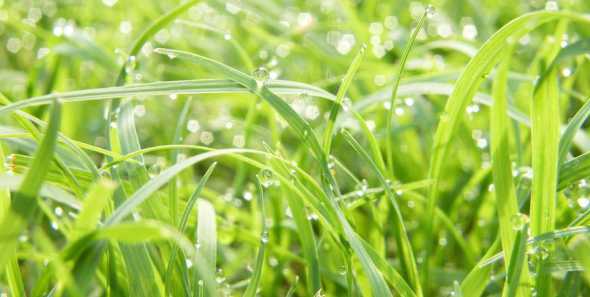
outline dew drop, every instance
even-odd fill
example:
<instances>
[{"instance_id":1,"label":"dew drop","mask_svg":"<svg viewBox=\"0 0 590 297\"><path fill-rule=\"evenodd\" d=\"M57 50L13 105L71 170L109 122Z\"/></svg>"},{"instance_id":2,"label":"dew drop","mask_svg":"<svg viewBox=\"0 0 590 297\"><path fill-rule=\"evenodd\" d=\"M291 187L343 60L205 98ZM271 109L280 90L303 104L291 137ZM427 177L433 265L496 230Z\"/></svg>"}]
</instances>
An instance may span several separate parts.
<instances>
[{"instance_id":1,"label":"dew drop","mask_svg":"<svg viewBox=\"0 0 590 297\"><path fill-rule=\"evenodd\" d=\"M268 70L264 67L258 67L253 73L254 79L256 80L257 88L259 89L263 87L267 82L269 78L269 74Z\"/></svg>"},{"instance_id":2,"label":"dew drop","mask_svg":"<svg viewBox=\"0 0 590 297\"><path fill-rule=\"evenodd\" d=\"M191 133L195 133L200 130L200 124L197 120L193 119L190 119L187 123L187 130L191 132Z\"/></svg>"},{"instance_id":3,"label":"dew drop","mask_svg":"<svg viewBox=\"0 0 590 297\"><path fill-rule=\"evenodd\" d=\"M519 213L512 216L510 221L513 229L517 231L519 231L523 229L526 224L528 224L529 220L528 216L524 214L520 213Z\"/></svg>"}]
</instances>

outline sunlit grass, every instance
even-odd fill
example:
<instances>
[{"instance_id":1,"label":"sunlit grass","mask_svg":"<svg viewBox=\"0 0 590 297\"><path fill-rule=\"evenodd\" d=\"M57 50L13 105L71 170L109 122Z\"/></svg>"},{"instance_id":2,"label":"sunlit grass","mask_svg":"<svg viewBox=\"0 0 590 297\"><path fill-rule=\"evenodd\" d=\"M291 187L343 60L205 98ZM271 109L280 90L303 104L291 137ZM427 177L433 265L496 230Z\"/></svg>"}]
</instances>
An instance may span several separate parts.
<instances>
[{"instance_id":1,"label":"sunlit grass","mask_svg":"<svg viewBox=\"0 0 590 297\"><path fill-rule=\"evenodd\" d=\"M584 1L524 1L507 4L500 1L436 1L432 3L389 1L174 1L0 1L0 141L0 294L4 296L563 296L590 295L590 184L590 143L585 122L590 113L588 14L590 5Z\"/></svg>"}]
</instances>

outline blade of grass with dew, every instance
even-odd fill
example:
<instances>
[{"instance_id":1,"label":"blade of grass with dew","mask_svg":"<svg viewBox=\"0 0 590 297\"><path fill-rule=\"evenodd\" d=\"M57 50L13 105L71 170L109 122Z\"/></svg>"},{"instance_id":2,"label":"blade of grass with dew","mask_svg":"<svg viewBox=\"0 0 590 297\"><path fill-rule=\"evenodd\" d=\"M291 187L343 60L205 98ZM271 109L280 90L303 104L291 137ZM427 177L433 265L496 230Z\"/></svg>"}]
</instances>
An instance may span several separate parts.
<instances>
[{"instance_id":1,"label":"blade of grass with dew","mask_svg":"<svg viewBox=\"0 0 590 297\"><path fill-rule=\"evenodd\" d=\"M321 279L316 239L303 202L300 198L289 190L284 190L284 195L286 198L288 206L290 210L297 229L297 234L303 250L304 256L307 262L306 269L307 270L306 279L308 283L308 294L312 295L316 292L321 289ZM299 178L296 170L290 168L283 162L273 161L271 163L278 172L284 176L288 176L292 179L292 183L296 183Z\"/></svg>"},{"instance_id":2,"label":"blade of grass with dew","mask_svg":"<svg viewBox=\"0 0 590 297\"><path fill-rule=\"evenodd\" d=\"M180 144L182 137L182 133L186 124L188 116L192 102L192 97L189 97L185 102L178 118L174 135L172 139L171 144ZM178 202L177 204L178 197L176 181L179 179L175 178L175 180L169 184L169 189L168 193L169 199L169 212L170 220L173 225L176 225L178 220L177 215ZM177 162L179 150L172 150L170 153L170 161L173 163Z\"/></svg>"},{"instance_id":3,"label":"blade of grass with dew","mask_svg":"<svg viewBox=\"0 0 590 297\"><path fill-rule=\"evenodd\" d=\"M430 159L430 166L428 176L434 181L429 193L429 217L433 218L434 211L438 198L439 185L443 164L447 154L449 145L465 109L472 99L487 74L501 57L501 52L509 46L508 39L518 40L522 36L544 23L558 19L570 19L584 23L590 23L590 18L584 15L570 12L556 11L539 11L520 16L505 25L487 40L477 53L469 62L456 82L452 93L449 97L435 133L433 145L433 152ZM431 240L427 240L425 272L423 276L424 281L428 279L429 261L432 245ZM435 222L427 222L427 231L433 239Z\"/></svg>"},{"instance_id":4,"label":"blade of grass with dew","mask_svg":"<svg viewBox=\"0 0 590 297\"><path fill-rule=\"evenodd\" d=\"M52 160L57 142L57 133L59 129L61 116L61 106L59 101L55 101L51 110L51 118L44 137L35 153L35 156L30 168L23 180L18 191L16 192L12 201L10 211L5 215L0 225L0 250L4 251L0 256L0 270L10 260L16 251L17 239L20 234L34 215L37 209L37 196L42 187L43 181Z\"/></svg>"},{"instance_id":5,"label":"blade of grass with dew","mask_svg":"<svg viewBox=\"0 0 590 297\"><path fill-rule=\"evenodd\" d=\"M252 276L246 289L246 290L242 296L245 297L255 297L262 275L264 267L265 251L269 238L268 230L266 225L264 201L264 192L263 188L259 179L257 177L257 202L259 210L260 216L261 236L260 240L260 244L258 248L258 253L256 259L255 265L253 269Z\"/></svg>"},{"instance_id":6,"label":"blade of grass with dew","mask_svg":"<svg viewBox=\"0 0 590 297\"><path fill-rule=\"evenodd\" d=\"M218 162L214 162L207 170L197 185L186 204L180 220L178 223L178 228L179 232L184 233L186 230L189 218L195 204L205 185L209 179L213 172ZM178 262L176 261L177 251L176 249L171 252L168 266L167 271L164 278L164 282L167 287L166 291L170 293L173 288L171 288L171 283L173 275L173 265ZM184 279L184 284L190 284L190 281L188 279ZM179 267L175 268L183 270L186 268L183 266ZM182 266L184 261L180 261L180 263ZM183 278L185 275L183 272Z\"/></svg>"},{"instance_id":7,"label":"blade of grass with dew","mask_svg":"<svg viewBox=\"0 0 590 297\"><path fill-rule=\"evenodd\" d=\"M343 228L344 235L359 258L365 272L369 279L374 295L387 297L392 296L382 276L373 263L356 234L333 199L335 183L328 167L326 158L313 130L308 123L301 118L288 104L264 85L265 82L259 82L250 76L217 61L198 55L182 51L159 48L153 51L162 54L185 59L213 70L224 75L246 87L251 91L265 100L284 118L297 135L314 154L319 163L322 175L322 189L329 198L327 202L336 214L340 223Z\"/></svg>"},{"instance_id":8,"label":"blade of grass with dew","mask_svg":"<svg viewBox=\"0 0 590 297\"><path fill-rule=\"evenodd\" d=\"M363 44L351 63L344 77L336 95L335 101L330 110L328 121L325 128L324 137L323 147L326 154L328 155L330 154L333 135L334 124L338 115L340 108L350 108L347 106L343 106L346 94L354 77L360 66L364 57L366 50L366 45Z\"/></svg>"},{"instance_id":9,"label":"blade of grass with dew","mask_svg":"<svg viewBox=\"0 0 590 297\"><path fill-rule=\"evenodd\" d=\"M209 275L215 275L217 259L217 236L216 217L215 210L209 201L201 199L197 199L198 220L197 225L196 237L199 254L196 265L200 266L199 270L203 270L207 271ZM216 282L210 282L205 284L205 291L210 292L217 292ZM200 287L201 280L204 281L198 273L194 273L196 278L192 286L195 290Z\"/></svg>"},{"instance_id":10,"label":"blade of grass with dew","mask_svg":"<svg viewBox=\"0 0 590 297\"><path fill-rule=\"evenodd\" d=\"M137 55L147 41L155 35L162 29L172 22L183 13L199 2L199 0L191 0L181 4L172 10L162 16L153 22L150 26L146 28L134 42L129 52L129 58ZM121 67L116 81L116 85L118 86L122 85L125 81L127 74L126 68L126 64ZM127 62L130 59L126 59Z\"/></svg>"},{"instance_id":11,"label":"blade of grass with dew","mask_svg":"<svg viewBox=\"0 0 590 297\"><path fill-rule=\"evenodd\" d=\"M389 103L389 108L386 112L385 122L386 120L385 134L386 132L385 149L386 161L388 173L386 176L393 179L393 151L391 138L392 136L392 129L393 111L395 108L397 93L409 54L417 37L425 22L428 14L432 13L433 7L428 6L422 15L408 40L400 59L399 71L394 83Z\"/></svg>"},{"instance_id":12,"label":"blade of grass with dew","mask_svg":"<svg viewBox=\"0 0 590 297\"><path fill-rule=\"evenodd\" d=\"M511 297L517 296L517 290L521 287L527 287L531 286L526 278L522 284L520 279L524 278L524 267L529 264L526 259L526 240L528 228L528 224L525 224L521 229L516 232L516 235L513 241L514 245L511 251L511 256L507 267L506 284L504 288L504 296ZM522 296L528 296L527 294Z\"/></svg>"},{"instance_id":13,"label":"blade of grass with dew","mask_svg":"<svg viewBox=\"0 0 590 297\"><path fill-rule=\"evenodd\" d=\"M23 109L27 107L46 105L51 104L52 100L59 99L63 103L76 102L97 101L95 100L108 101L115 97L129 97L145 95L156 96L160 95L183 94L215 94L246 93L250 92L248 88L232 80L214 79L202 79L199 80L165 81L137 84L133 84L124 86L100 88L57 93L40 96L17 101L0 107L0 115L6 113ZM312 96L329 100L335 100L333 95L322 89L307 84L296 82L280 80L267 82L267 86L273 93L280 94L297 94L306 93Z\"/></svg>"},{"instance_id":14,"label":"blade of grass with dew","mask_svg":"<svg viewBox=\"0 0 590 297\"><path fill-rule=\"evenodd\" d=\"M348 131L344 130L342 133L346 140L361 157L369 164L381 183L392 206L393 210L393 224L395 231L397 247L400 254L403 271L408 281L416 292L416 296L422 296L420 280L412 247L408 237L402 214L395 196L390 187L390 183L385 176L385 173L380 171L378 166L371 158L371 157L354 138Z\"/></svg>"},{"instance_id":15,"label":"blade of grass with dew","mask_svg":"<svg viewBox=\"0 0 590 297\"><path fill-rule=\"evenodd\" d=\"M531 234L535 236L552 231L555 227L555 215L557 194L559 129L560 124L559 113L559 98L556 68L550 67L547 75L543 75L535 89L531 111L532 126L531 133L533 179L532 183L530 212L531 224ZM550 292L550 276L546 269L546 259L537 256L537 274L536 285L538 296L548 296Z\"/></svg>"},{"instance_id":16,"label":"blade of grass with dew","mask_svg":"<svg viewBox=\"0 0 590 297\"><path fill-rule=\"evenodd\" d=\"M508 73L512 51L511 48L506 51L503 61L501 62L494 81L493 88L493 95L494 99L490 116L491 138L492 170L494 182L494 193L499 224L499 231L503 250L506 255L513 255L513 247L518 247L515 242L518 228L522 228L522 226L515 226L515 224L524 224L518 220L524 220L519 212L518 201L513 183L512 166L510 158L509 121L507 114L507 91ZM520 267L518 273L518 278L522 274L523 282L528 283L528 268L520 263ZM514 289L518 288L518 296L526 296L530 295L529 286L516 286ZM526 255L515 254L525 259L518 259L526 262ZM513 263L513 259L507 258L507 262ZM509 267L507 266L507 273L510 274ZM511 283L507 283L510 288L512 289ZM509 277L506 281L512 281Z\"/></svg>"}]
</instances>

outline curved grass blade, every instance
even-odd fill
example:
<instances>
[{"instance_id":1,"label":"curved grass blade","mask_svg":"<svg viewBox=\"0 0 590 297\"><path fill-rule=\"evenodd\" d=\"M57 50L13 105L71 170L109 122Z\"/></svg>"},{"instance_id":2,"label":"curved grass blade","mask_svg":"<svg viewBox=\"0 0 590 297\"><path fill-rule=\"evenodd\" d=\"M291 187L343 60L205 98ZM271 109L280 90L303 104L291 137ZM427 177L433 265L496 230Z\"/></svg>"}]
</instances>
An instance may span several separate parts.
<instances>
[{"instance_id":1,"label":"curved grass blade","mask_svg":"<svg viewBox=\"0 0 590 297\"><path fill-rule=\"evenodd\" d=\"M94 101L99 100L107 101L117 97L129 97L145 95L155 96L177 94L206 94L249 93L248 88L232 80L214 79L202 79L198 80L164 81L148 83L134 84L124 86L89 89L51 94L20 100L0 107L0 115L11 112L23 109L27 107L46 105L51 104L55 99L59 99L62 103ZM297 95L302 93L306 93L314 97L323 98L329 100L335 100L333 95L322 89L317 87L302 83L289 81L277 80L266 83L266 86L273 92L278 94Z\"/></svg>"},{"instance_id":2,"label":"curved grass blade","mask_svg":"<svg viewBox=\"0 0 590 297\"><path fill-rule=\"evenodd\" d=\"M129 57L136 56L147 41L163 28L169 24L195 4L199 2L199 0L191 0L181 4L177 7L169 12L163 15L159 18L147 28L143 31L133 44L129 52ZM122 85L125 81L127 74L126 69L127 63L120 68L119 74L117 78L116 85L118 86Z\"/></svg>"},{"instance_id":3,"label":"curved grass blade","mask_svg":"<svg viewBox=\"0 0 590 297\"><path fill-rule=\"evenodd\" d=\"M427 16L433 8L429 6L424 11L412 33L405 47L400 60L399 71L393 86L389 103L390 103L389 108L386 113L386 126L385 131L386 135L385 140L386 145L385 147L386 161L388 172L387 176L393 177L393 150L391 141L392 131L392 127L393 111L396 103L397 93L400 83L407 61L410 52L415 42L417 37L425 22Z\"/></svg>"}]
</instances>

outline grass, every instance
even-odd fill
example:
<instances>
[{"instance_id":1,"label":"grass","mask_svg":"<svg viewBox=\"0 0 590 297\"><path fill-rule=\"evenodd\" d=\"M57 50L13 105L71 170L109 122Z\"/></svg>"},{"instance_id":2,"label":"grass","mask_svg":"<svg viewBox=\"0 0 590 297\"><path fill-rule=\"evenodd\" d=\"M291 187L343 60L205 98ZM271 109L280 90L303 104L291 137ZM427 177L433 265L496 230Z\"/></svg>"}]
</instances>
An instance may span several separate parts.
<instances>
[{"instance_id":1,"label":"grass","mask_svg":"<svg viewBox=\"0 0 590 297\"><path fill-rule=\"evenodd\" d=\"M0 296L532 296L578 297L590 295L590 184L590 149L586 119L590 116L589 5L583 1L518 1L509 6L500 1L291 1L102 1L0 1L0 159L0 289Z\"/></svg>"}]
</instances>

